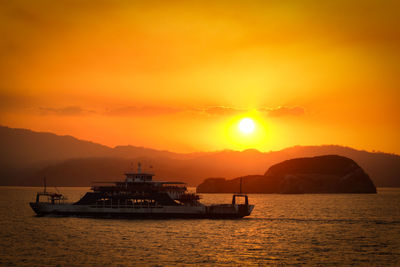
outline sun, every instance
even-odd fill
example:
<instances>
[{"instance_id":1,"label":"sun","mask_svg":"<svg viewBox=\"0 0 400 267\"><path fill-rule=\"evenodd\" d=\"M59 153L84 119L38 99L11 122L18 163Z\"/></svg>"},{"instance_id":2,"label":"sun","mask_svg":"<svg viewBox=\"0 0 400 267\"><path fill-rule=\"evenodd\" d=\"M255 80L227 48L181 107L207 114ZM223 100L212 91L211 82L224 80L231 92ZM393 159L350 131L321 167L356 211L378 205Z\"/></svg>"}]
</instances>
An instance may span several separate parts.
<instances>
[{"instance_id":1,"label":"sun","mask_svg":"<svg viewBox=\"0 0 400 267\"><path fill-rule=\"evenodd\" d=\"M245 113L235 115L226 120L224 124L221 124L221 136L225 147L236 150L254 149L263 150L269 148L271 135L270 130L271 128L265 117L265 113L261 113L257 110L250 110Z\"/></svg>"},{"instance_id":2,"label":"sun","mask_svg":"<svg viewBox=\"0 0 400 267\"><path fill-rule=\"evenodd\" d=\"M245 134L249 134L253 132L255 128L255 124L253 120L249 118L245 118L240 121L238 126L240 131Z\"/></svg>"}]
</instances>

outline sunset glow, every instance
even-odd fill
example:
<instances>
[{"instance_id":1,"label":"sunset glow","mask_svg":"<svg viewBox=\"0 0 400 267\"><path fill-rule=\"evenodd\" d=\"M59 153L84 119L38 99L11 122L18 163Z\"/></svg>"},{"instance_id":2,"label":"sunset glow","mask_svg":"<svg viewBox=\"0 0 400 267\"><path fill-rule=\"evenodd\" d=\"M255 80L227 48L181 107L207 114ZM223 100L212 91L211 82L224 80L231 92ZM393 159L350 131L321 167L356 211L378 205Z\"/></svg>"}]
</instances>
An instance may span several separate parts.
<instances>
[{"instance_id":1,"label":"sunset glow","mask_svg":"<svg viewBox=\"0 0 400 267\"><path fill-rule=\"evenodd\" d=\"M111 146L128 144L180 152L207 151L230 149L255 149L267 151L298 145L337 144L361 149L400 153L398 134L400 130L400 75L399 71L400 23L398 19L399 1L337 1L322 4L318 1L265 2L261 1L217 2L212 1L186 2L89 1L82 4L72 1L21 1L5 1L0 18L2 28L0 68L0 125L73 136ZM239 120L250 117L255 123L254 131L237 129Z\"/></svg>"}]
</instances>

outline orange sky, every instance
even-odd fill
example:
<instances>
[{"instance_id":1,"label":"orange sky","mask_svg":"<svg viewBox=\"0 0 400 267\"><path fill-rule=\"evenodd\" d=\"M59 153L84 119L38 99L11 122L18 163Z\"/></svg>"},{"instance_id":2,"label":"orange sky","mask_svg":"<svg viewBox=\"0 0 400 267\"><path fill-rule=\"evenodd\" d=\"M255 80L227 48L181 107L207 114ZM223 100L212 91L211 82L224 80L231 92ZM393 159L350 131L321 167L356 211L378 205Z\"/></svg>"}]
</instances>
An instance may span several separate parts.
<instances>
[{"instance_id":1,"label":"orange sky","mask_svg":"<svg viewBox=\"0 0 400 267\"><path fill-rule=\"evenodd\" d=\"M65 134L111 146L129 144L181 152L255 148L265 152L295 145L339 144L361 149L400 153L400 19L400 1L350 1L346 0L332 1L301 0L293 1L65 1L16 1L1 1L0 9L0 125ZM256 123L255 133L248 135L239 133L236 126L242 117L252 117Z\"/></svg>"}]
</instances>

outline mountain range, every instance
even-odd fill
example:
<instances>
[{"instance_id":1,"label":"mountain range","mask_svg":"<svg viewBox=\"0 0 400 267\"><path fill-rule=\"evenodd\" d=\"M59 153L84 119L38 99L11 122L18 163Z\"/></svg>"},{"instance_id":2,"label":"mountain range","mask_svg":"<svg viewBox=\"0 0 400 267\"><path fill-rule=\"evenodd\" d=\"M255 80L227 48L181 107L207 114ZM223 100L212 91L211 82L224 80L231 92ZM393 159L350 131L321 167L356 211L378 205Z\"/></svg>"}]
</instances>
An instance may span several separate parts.
<instances>
[{"instance_id":1,"label":"mountain range","mask_svg":"<svg viewBox=\"0 0 400 267\"><path fill-rule=\"evenodd\" d=\"M370 152L337 145L309 146L295 146L278 151L262 152L252 149L241 151L226 150L212 152L178 153L134 146L122 146L110 147L68 136L61 136L50 133L35 132L27 129L14 129L0 125L0 185L40 186L44 176L50 186L89 186L92 181L115 181L122 180L125 172L136 168L138 162L142 163L144 171L156 173L155 180L182 181L193 187L199 184L205 179L211 177L221 177L229 179L241 176L263 174L270 166L288 159L324 155L338 155L347 157L352 159L364 169L377 187L400 187L400 155L378 152Z\"/></svg>"}]
</instances>

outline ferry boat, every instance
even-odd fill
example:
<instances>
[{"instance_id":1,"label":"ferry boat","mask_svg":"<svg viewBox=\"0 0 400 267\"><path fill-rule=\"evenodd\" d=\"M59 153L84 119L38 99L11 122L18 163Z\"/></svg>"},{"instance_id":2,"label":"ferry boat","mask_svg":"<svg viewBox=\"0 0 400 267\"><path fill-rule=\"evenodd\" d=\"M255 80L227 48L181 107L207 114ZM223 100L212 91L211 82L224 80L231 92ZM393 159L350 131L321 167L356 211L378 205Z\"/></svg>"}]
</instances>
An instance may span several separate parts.
<instances>
[{"instance_id":1,"label":"ferry boat","mask_svg":"<svg viewBox=\"0 0 400 267\"><path fill-rule=\"evenodd\" d=\"M241 218L250 215L255 205L250 205L246 194L234 194L232 198L232 203L226 204L205 205L200 202L200 198L198 194L188 192L184 182L171 182L153 181L154 174L142 172L140 163L139 162L137 172L127 172L125 181L117 182L95 183L91 188L91 192L87 192L80 200L74 203L68 203L62 194L47 192L45 187L43 192L38 192L36 196L36 201L29 203L31 207L38 216L54 215L67 216L97 217L114 218ZM238 199L242 199L239 205Z\"/></svg>"}]
</instances>

